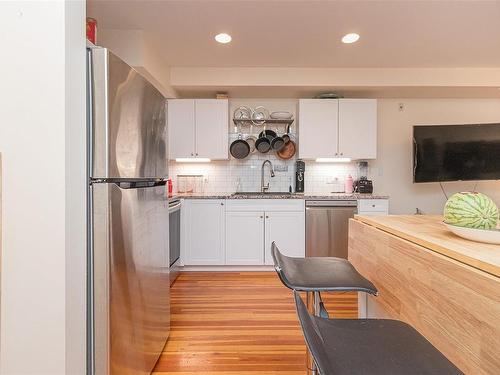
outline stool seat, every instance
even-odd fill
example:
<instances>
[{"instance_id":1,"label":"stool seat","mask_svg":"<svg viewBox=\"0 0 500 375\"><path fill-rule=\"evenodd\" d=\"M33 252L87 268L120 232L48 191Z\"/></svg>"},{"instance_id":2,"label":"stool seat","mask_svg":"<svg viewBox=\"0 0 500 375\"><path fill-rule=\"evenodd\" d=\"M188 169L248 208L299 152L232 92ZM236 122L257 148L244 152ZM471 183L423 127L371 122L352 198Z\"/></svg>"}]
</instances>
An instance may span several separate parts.
<instances>
[{"instance_id":1,"label":"stool seat","mask_svg":"<svg viewBox=\"0 0 500 375\"><path fill-rule=\"evenodd\" d=\"M348 260L342 258L330 257L319 257L297 258L288 257L282 254L273 241L271 251L274 261L275 268L281 280L288 288L299 291L310 292L324 292L328 291L332 292L355 291L364 292L376 295L377 291L376 287L368 280L361 275L357 271Z\"/></svg>"},{"instance_id":2,"label":"stool seat","mask_svg":"<svg viewBox=\"0 0 500 375\"><path fill-rule=\"evenodd\" d=\"M400 321L383 319L326 319L310 315L304 303L298 293L294 292L295 301L299 318L308 348L312 355L321 375L367 374L374 375L438 375L464 374L429 342L413 328L407 324Z\"/></svg>"}]
</instances>

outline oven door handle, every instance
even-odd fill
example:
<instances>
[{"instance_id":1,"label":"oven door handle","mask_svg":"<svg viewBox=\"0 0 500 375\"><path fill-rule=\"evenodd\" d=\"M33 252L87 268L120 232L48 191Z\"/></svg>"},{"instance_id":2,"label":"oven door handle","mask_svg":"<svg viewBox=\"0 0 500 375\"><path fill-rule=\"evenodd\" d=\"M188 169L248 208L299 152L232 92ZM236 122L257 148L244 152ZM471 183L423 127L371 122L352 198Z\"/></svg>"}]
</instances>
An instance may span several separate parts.
<instances>
[{"instance_id":1,"label":"oven door handle","mask_svg":"<svg viewBox=\"0 0 500 375\"><path fill-rule=\"evenodd\" d=\"M177 204L170 206L169 207L169 213L171 213L175 212L179 210L181 206L181 202L178 202Z\"/></svg>"}]
</instances>

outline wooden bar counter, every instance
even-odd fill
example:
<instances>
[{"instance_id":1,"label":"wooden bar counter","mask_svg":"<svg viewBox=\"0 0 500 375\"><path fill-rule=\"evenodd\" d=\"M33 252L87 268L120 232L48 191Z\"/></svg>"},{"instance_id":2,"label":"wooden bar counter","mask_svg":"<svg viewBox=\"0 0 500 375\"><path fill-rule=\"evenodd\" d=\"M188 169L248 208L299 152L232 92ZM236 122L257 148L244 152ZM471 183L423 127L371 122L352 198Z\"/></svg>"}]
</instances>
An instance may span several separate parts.
<instances>
[{"instance_id":1,"label":"wooden bar counter","mask_svg":"<svg viewBox=\"0 0 500 375\"><path fill-rule=\"evenodd\" d=\"M403 216L357 216L349 223L349 259L358 270L362 274L374 283L379 291L379 297L368 297L364 306L368 317L386 317L404 321L412 325L463 371L467 374L500 374L500 246L476 243L457 237L446 229L440 216L415 215Z\"/></svg>"}]
</instances>

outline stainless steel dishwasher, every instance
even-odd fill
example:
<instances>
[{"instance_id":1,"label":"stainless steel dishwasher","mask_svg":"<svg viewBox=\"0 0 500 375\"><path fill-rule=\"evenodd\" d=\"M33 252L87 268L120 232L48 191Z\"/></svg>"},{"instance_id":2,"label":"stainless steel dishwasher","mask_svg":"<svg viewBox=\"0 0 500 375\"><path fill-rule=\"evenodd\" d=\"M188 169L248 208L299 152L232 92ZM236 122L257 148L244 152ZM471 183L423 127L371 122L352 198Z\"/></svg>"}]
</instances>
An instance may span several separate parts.
<instances>
[{"instance_id":1,"label":"stainless steel dishwasher","mask_svg":"<svg viewBox=\"0 0 500 375\"><path fill-rule=\"evenodd\" d=\"M314 256L319 257L338 257L347 259L348 251L348 222L357 212L357 200L311 200L306 202L306 256L310 257Z\"/></svg>"}]
</instances>

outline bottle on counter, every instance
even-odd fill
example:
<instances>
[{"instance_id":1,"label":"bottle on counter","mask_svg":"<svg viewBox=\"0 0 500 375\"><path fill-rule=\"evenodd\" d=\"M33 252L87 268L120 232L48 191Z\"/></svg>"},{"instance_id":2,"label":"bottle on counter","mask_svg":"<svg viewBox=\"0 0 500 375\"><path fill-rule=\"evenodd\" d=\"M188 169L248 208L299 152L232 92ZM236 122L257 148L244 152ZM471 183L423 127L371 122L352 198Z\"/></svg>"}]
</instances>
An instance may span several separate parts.
<instances>
[{"instance_id":1,"label":"bottle on counter","mask_svg":"<svg viewBox=\"0 0 500 375\"><path fill-rule=\"evenodd\" d=\"M167 181L168 197L172 197L173 193L173 184L172 179L168 179Z\"/></svg>"},{"instance_id":2,"label":"bottle on counter","mask_svg":"<svg viewBox=\"0 0 500 375\"><path fill-rule=\"evenodd\" d=\"M350 174L346 177L345 182L345 189L344 187L345 193L351 194L352 192L353 194L353 179L351 175Z\"/></svg>"}]
</instances>

